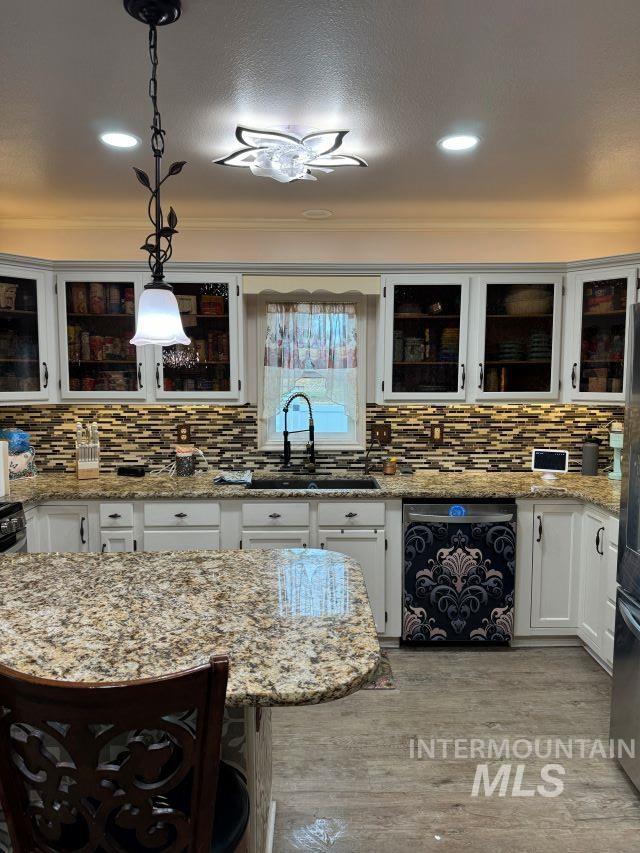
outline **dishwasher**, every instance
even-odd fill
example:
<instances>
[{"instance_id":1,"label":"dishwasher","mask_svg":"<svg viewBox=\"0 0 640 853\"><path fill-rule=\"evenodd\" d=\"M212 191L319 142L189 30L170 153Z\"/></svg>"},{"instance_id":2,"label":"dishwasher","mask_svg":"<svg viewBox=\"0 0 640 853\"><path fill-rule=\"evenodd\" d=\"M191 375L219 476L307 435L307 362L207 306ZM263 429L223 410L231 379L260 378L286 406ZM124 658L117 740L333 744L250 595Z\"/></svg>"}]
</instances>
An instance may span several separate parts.
<instances>
[{"instance_id":1,"label":"dishwasher","mask_svg":"<svg viewBox=\"0 0 640 853\"><path fill-rule=\"evenodd\" d=\"M513 620L516 547L516 503L406 503L403 508L403 531L404 567L402 644L424 645L436 643L473 643L508 644L513 635Z\"/></svg>"}]
</instances>

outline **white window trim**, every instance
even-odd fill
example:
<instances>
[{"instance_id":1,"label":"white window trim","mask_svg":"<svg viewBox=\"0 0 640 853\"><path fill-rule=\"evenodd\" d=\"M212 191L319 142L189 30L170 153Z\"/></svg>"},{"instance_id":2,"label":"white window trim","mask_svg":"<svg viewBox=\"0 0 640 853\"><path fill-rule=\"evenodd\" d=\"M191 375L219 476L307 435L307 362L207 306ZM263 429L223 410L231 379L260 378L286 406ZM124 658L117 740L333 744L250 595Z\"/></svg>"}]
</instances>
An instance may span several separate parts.
<instances>
[{"instance_id":1,"label":"white window trim","mask_svg":"<svg viewBox=\"0 0 640 853\"><path fill-rule=\"evenodd\" d=\"M268 428L263 417L264 345L266 334L266 304L274 302L298 302L305 300L316 302L352 303L357 305L358 367L357 371L358 411L356 421L356 440L349 439L341 442L333 438L327 438L316 432L315 445L318 450L364 450L366 431L366 396L367 386L366 365L367 305L365 296L358 293L337 294L323 291L315 291L311 294L305 290L288 293L262 293L258 299L257 329L258 333L257 349L258 449L262 451L277 451L283 449L283 442L269 437ZM291 436L292 447L303 445L309 440L305 432Z\"/></svg>"}]
</instances>

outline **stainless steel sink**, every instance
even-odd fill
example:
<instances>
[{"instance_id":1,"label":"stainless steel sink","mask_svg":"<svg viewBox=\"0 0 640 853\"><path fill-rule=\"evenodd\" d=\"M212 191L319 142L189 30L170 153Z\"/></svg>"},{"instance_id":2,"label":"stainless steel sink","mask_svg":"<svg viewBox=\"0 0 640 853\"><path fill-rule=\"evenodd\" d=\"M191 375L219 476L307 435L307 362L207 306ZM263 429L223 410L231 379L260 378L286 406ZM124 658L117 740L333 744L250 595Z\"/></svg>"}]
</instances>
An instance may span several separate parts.
<instances>
[{"instance_id":1,"label":"stainless steel sink","mask_svg":"<svg viewBox=\"0 0 640 853\"><path fill-rule=\"evenodd\" d=\"M343 490L380 489L378 482L372 477L353 478L311 477L293 477L261 478L253 479L251 483L247 485L247 489L270 490Z\"/></svg>"}]
</instances>

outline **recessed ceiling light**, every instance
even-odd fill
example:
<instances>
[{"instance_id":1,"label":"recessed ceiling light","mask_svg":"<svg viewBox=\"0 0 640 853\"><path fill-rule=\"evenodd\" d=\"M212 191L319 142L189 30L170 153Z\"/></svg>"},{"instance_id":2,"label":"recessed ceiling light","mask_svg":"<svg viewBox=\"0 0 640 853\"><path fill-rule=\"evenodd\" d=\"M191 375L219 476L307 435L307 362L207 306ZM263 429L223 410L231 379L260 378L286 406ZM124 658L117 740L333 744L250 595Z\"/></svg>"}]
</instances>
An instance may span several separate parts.
<instances>
[{"instance_id":1,"label":"recessed ceiling light","mask_svg":"<svg viewBox=\"0 0 640 853\"><path fill-rule=\"evenodd\" d=\"M450 135L439 140L438 145L441 149L454 152L467 151L476 147L480 141L478 137L474 135Z\"/></svg>"},{"instance_id":2,"label":"recessed ceiling light","mask_svg":"<svg viewBox=\"0 0 640 853\"><path fill-rule=\"evenodd\" d=\"M333 211L326 209L309 209L302 212L302 216L309 219L319 220L322 219L327 219L333 216Z\"/></svg>"},{"instance_id":3,"label":"recessed ceiling light","mask_svg":"<svg viewBox=\"0 0 640 853\"><path fill-rule=\"evenodd\" d=\"M101 134L100 139L104 144L112 147L125 149L134 147L139 144L138 138L130 134L119 132L110 132Z\"/></svg>"}]
</instances>

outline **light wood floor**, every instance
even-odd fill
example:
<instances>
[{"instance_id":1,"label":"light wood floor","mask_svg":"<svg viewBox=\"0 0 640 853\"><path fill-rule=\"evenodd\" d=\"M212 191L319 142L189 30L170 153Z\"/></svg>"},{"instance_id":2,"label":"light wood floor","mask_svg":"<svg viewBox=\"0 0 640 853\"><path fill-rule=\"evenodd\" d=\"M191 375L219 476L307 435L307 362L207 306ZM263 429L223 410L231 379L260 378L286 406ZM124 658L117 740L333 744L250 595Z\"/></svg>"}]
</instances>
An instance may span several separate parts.
<instances>
[{"instance_id":1,"label":"light wood floor","mask_svg":"<svg viewBox=\"0 0 640 853\"><path fill-rule=\"evenodd\" d=\"M627 853L640 851L640 797L614 761L600 759L561 759L566 769L564 792L557 798L470 797L477 760L416 760L409 757L409 738L566 738L608 739L610 679L581 648L523 650L390 650L390 660L400 688L395 691L362 691L346 699L316 707L274 710L274 794L277 801L275 853L303 850L332 851L336 853L396 853L420 851L491 853L581 853L587 850ZM302 829L318 819L334 819L345 833L333 843L314 847L302 841ZM540 783L541 758L526 760L526 787Z\"/></svg>"}]
</instances>

